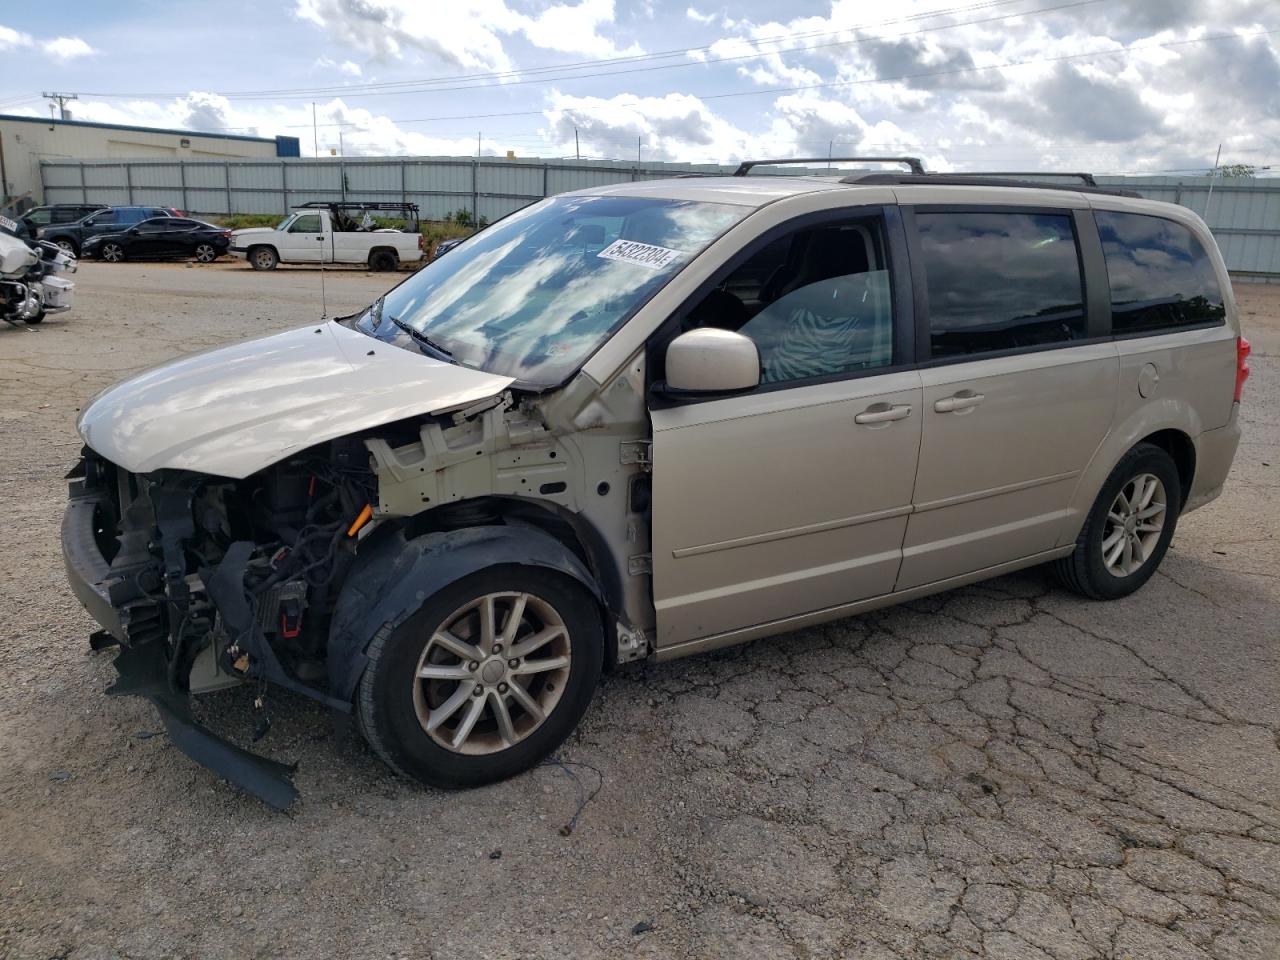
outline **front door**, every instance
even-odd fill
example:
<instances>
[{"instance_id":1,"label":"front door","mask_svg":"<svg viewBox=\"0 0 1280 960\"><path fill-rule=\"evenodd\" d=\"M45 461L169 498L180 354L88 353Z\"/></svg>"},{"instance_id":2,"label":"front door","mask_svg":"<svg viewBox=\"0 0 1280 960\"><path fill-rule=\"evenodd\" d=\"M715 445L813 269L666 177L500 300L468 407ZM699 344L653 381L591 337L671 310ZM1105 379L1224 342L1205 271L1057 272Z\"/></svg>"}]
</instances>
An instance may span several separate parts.
<instances>
[{"instance_id":1,"label":"front door","mask_svg":"<svg viewBox=\"0 0 1280 960\"><path fill-rule=\"evenodd\" d=\"M923 271L927 294L916 305L927 328L916 331L922 348L923 433L913 512L908 523L897 590L908 589L1053 550L1068 520L1069 504L1080 477L1112 425L1117 399L1118 359L1114 342L1091 335L1100 329L1088 310L1080 257L1081 244L1096 244L1096 237L1078 236L1072 211L916 210L912 267Z\"/></svg>"},{"instance_id":2,"label":"front door","mask_svg":"<svg viewBox=\"0 0 1280 960\"><path fill-rule=\"evenodd\" d=\"M281 259L290 262L317 262L321 260L324 249L323 243L324 239L321 215L317 213L303 213L294 218L279 241Z\"/></svg>"},{"instance_id":3,"label":"front door","mask_svg":"<svg viewBox=\"0 0 1280 960\"><path fill-rule=\"evenodd\" d=\"M897 573L916 469L921 429L921 385L897 326L908 302L901 275L893 275L884 213L877 211L789 231L789 243L770 236L759 254L778 258L768 269L751 260L713 289L682 318L684 328L706 325L735 329L757 342L763 369L760 387L740 395L653 405L652 567L659 647L744 630L891 591Z\"/></svg>"}]
</instances>

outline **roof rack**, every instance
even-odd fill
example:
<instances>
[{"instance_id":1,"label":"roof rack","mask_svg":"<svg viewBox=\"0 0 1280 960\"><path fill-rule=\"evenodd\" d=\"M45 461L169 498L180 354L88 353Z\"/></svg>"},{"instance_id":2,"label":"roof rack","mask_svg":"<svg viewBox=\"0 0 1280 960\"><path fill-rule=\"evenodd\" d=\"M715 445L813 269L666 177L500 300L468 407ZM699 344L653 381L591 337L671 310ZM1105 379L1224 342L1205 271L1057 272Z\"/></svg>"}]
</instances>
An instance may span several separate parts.
<instances>
[{"instance_id":1,"label":"roof rack","mask_svg":"<svg viewBox=\"0 0 1280 960\"><path fill-rule=\"evenodd\" d=\"M922 162L919 158L902 156L896 157L828 157L750 160L742 162L732 176L745 177L754 166L796 165L803 164L829 165L833 163L862 162L873 162L894 163L906 166L916 175L925 175L925 170Z\"/></svg>"},{"instance_id":2,"label":"roof rack","mask_svg":"<svg viewBox=\"0 0 1280 960\"><path fill-rule=\"evenodd\" d=\"M890 173L868 173L844 177L839 182L846 184L873 185L918 185L975 186L1061 190L1082 193L1118 196L1141 199L1141 194L1129 190L1085 185L1053 183L1042 181L1013 179L1007 175L1003 178L989 175L943 174L926 174L922 176Z\"/></svg>"},{"instance_id":3,"label":"roof rack","mask_svg":"<svg viewBox=\"0 0 1280 960\"><path fill-rule=\"evenodd\" d=\"M395 211L402 212L407 211L418 212L418 204L409 202L373 202L351 201L328 201L320 200L298 204L295 208L314 208L323 209Z\"/></svg>"},{"instance_id":4,"label":"roof rack","mask_svg":"<svg viewBox=\"0 0 1280 960\"><path fill-rule=\"evenodd\" d=\"M1087 172L1045 171L995 172L987 171L966 171L949 174L953 176L1025 179L1037 179L1043 177L1067 177L1080 179L1086 186L1093 187L1098 186L1092 174Z\"/></svg>"}]
</instances>

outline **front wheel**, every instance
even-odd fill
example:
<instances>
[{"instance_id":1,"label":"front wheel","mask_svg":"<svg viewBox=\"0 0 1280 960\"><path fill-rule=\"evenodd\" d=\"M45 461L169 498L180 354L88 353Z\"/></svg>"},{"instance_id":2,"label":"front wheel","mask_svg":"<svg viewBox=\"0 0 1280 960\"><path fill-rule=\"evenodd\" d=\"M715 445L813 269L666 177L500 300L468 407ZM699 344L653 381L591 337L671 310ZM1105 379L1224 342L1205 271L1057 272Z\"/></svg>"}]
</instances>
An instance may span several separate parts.
<instances>
[{"instance_id":1,"label":"front wheel","mask_svg":"<svg viewBox=\"0 0 1280 960\"><path fill-rule=\"evenodd\" d=\"M260 246L252 249L247 256L253 269L261 271L274 269L280 261L276 252L272 247Z\"/></svg>"},{"instance_id":2,"label":"front wheel","mask_svg":"<svg viewBox=\"0 0 1280 960\"><path fill-rule=\"evenodd\" d=\"M1093 599L1117 599L1133 593L1151 578L1166 553L1174 533L1181 506L1181 482L1176 466L1167 451L1145 442L1128 451L1109 476L1092 507L1072 554L1053 563L1052 569L1059 582L1075 592Z\"/></svg>"},{"instance_id":3,"label":"front wheel","mask_svg":"<svg viewBox=\"0 0 1280 960\"><path fill-rule=\"evenodd\" d=\"M72 257L78 258L79 252L74 243L67 239L60 239L55 242L60 250Z\"/></svg>"},{"instance_id":4,"label":"front wheel","mask_svg":"<svg viewBox=\"0 0 1280 960\"><path fill-rule=\"evenodd\" d=\"M100 253L101 259L113 263L117 263L122 262L125 258L125 251L121 244L113 242L103 243Z\"/></svg>"},{"instance_id":5,"label":"front wheel","mask_svg":"<svg viewBox=\"0 0 1280 960\"><path fill-rule=\"evenodd\" d=\"M505 779L534 765L563 742L585 713L601 671L603 638L600 613L593 597L580 585L559 574L537 568L509 565L485 569L446 587L428 599L399 627L378 632L368 650L369 665L358 687L356 707L362 731L376 753L396 770L430 785L447 788L471 787Z\"/></svg>"},{"instance_id":6,"label":"front wheel","mask_svg":"<svg viewBox=\"0 0 1280 960\"><path fill-rule=\"evenodd\" d=\"M218 253L216 249L213 245L207 243L203 243L196 246L194 254L196 260L202 263L211 263L218 257Z\"/></svg>"}]
</instances>

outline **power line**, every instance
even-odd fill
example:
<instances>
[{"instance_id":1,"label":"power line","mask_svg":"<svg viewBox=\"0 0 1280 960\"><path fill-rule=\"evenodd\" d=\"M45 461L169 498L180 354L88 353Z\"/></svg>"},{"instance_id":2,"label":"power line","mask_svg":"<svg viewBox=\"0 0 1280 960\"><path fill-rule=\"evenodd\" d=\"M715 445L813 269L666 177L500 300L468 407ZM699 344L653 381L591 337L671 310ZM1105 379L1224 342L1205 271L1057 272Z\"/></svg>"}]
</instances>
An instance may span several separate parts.
<instances>
[{"instance_id":1,"label":"power line","mask_svg":"<svg viewBox=\"0 0 1280 960\"><path fill-rule=\"evenodd\" d=\"M1269 35L1280 33L1280 28L1253 32L1221 34L1161 43L1132 44L1109 50L1036 58L977 66L904 74L891 77L879 77L747 90L712 94L692 94L701 101L800 92L811 90L879 84L983 72L1049 63L1068 62L1114 56L1151 49L1163 49L1196 44ZM399 124L427 123L448 120L490 119L523 116L544 116L546 108L537 110L511 111L464 115L448 115L410 119L393 119L388 122ZM349 121L327 123L319 126L349 126L358 124Z\"/></svg>"},{"instance_id":2,"label":"power line","mask_svg":"<svg viewBox=\"0 0 1280 960\"><path fill-rule=\"evenodd\" d=\"M921 20L1018 3L1026 0L988 0L978 3L826 31L816 31L756 39L724 37L717 41L735 40L756 45L751 53L714 58L690 59L685 62L550 76L561 71L608 65L645 63L712 50L716 44L623 57L601 59L508 71L379 83L334 85L309 88L222 92L217 94L231 100L271 100L306 99L326 95L386 96L430 92L449 92L495 86L508 86L566 81L699 66L755 59L781 50L762 50L759 46L849 33L855 30ZM957 23L943 24L888 36L861 37L804 46L805 51L885 40L890 40L1107 2L1112 0L1076 0L1045 8L1039 8ZM102 99L182 97L188 94L122 93L89 93ZM463 82L477 80L492 81L487 83ZM451 83L456 86L435 86Z\"/></svg>"}]
</instances>

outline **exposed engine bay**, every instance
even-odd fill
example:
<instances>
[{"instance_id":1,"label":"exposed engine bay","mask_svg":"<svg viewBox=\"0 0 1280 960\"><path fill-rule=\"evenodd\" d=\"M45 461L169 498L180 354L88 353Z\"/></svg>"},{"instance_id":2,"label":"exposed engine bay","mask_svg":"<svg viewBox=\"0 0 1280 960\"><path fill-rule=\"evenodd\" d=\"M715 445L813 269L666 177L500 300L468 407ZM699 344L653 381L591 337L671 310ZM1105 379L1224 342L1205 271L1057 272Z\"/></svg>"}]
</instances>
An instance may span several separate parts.
<instances>
[{"instance_id":1,"label":"exposed engine bay","mask_svg":"<svg viewBox=\"0 0 1280 960\"><path fill-rule=\"evenodd\" d=\"M96 546L109 566L103 585L120 620L120 641L129 645L163 644L172 687L200 692L240 680L273 682L325 700L321 670L330 615L344 574L354 558L354 543L371 518L375 485L362 442L340 439L243 480L230 480L182 471L159 471L149 475L131 474L87 451L73 478L82 496L93 500Z\"/></svg>"}]
</instances>

